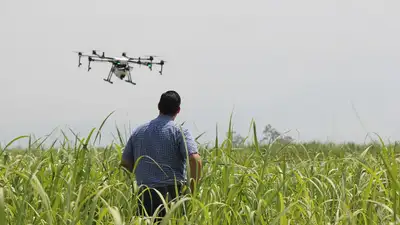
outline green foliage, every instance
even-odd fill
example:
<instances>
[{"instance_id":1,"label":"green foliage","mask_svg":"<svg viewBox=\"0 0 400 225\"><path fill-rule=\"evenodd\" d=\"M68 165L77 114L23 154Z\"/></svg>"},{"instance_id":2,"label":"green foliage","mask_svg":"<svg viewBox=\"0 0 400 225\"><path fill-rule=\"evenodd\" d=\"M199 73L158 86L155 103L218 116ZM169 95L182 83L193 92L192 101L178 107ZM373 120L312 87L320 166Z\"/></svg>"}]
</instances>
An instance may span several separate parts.
<instances>
[{"instance_id":1,"label":"green foliage","mask_svg":"<svg viewBox=\"0 0 400 225\"><path fill-rule=\"evenodd\" d=\"M194 195L188 194L177 200L167 208L167 216L163 224L344 224L400 224L400 203L399 171L400 155L397 145L386 146L382 143L371 145L305 143L301 144L275 142L270 145L261 145L257 139L255 122L252 122L253 143L241 149L232 148L233 130L229 128L227 140L215 140L215 145L211 148L200 148L204 162L203 175L198 191ZM119 165L123 148L123 140L117 136L117 144L112 144L102 149L93 147L90 141L94 135L94 144L101 135L93 129L86 138L76 136L75 144L67 144L68 140L59 148L42 149L40 145L29 146L27 150L2 150L0 164L0 224L151 224L153 217L145 218L137 217L135 213L137 209L136 199L141 195L132 175L121 169Z\"/></svg>"}]
</instances>

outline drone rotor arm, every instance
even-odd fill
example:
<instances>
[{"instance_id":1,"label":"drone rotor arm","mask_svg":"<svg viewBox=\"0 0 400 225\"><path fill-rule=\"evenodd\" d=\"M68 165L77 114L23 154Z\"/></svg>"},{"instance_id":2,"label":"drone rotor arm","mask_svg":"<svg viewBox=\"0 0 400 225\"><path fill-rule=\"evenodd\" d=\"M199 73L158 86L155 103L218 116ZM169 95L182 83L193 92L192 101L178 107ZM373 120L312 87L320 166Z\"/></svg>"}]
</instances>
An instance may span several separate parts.
<instances>
[{"instance_id":1,"label":"drone rotor arm","mask_svg":"<svg viewBox=\"0 0 400 225\"><path fill-rule=\"evenodd\" d=\"M112 60L116 60L114 59L115 58L109 57L103 56L105 57L101 57L101 59Z\"/></svg>"},{"instance_id":2,"label":"drone rotor arm","mask_svg":"<svg viewBox=\"0 0 400 225\"><path fill-rule=\"evenodd\" d=\"M114 61L112 58L92 58L91 61L102 62L110 62L110 63Z\"/></svg>"},{"instance_id":3,"label":"drone rotor arm","mask_svg":"<svg viewBox=\"0 0 400 225\"><path fill-rule=\"evenodd\" d=\"M114 61L109 59L104 59L94 58L91 56L89 56L88 59L89 63L88 64L88 72L91 68L90 66L91 62L108 62L112 63Z\"/></svg>"},{"instance_id":4,"label":"drone rotor arm","mask_svg":"<svg viewBox=\"0 0 400 225\"><path fill-rule=\"evenodd\" d=\"M141 61L137 60L130 59L126 62L131 63L132 63L140 65L147 65L147 62L145 61L139 60Z\"/></svg>"}]
</instances>

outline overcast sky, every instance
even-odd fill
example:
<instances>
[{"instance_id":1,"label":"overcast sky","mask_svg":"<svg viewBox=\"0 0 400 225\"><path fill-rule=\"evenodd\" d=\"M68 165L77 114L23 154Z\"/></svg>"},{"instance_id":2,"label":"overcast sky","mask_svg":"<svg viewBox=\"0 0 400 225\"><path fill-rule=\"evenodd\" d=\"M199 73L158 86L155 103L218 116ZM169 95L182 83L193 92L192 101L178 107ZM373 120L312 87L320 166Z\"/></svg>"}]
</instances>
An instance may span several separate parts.
<instances>
[{"instance_id":1,"label":"overcast sky","mask_svg":"<svg viewBox=\"0 0 400 225\"><path fill-rule=\"evenodd\" d=\"M364 141L367 132L376 132L387 140L400 139L400 107L398 103L400 75L400 2L395 0L366 0L240 1L138 1L104 0L32 1L2 0L0 4L0 61L1 69L0 94L1 111L0 122L0 141L6 142L19 135L32 134L43 136L58 127L68 127L85 136L93 127L97 127L110 112L116 111L107 123L103 144L109 143L110 133L115 133L115 124L132 128L157 116L157 102L164 91L174 89L182 95L182 111L178 118L196 135L207 132L201 140L208 141L214 137L216 123L220 126L221 136L226 131L230 113L234 111L234 126L239 133L246 135L254 118L260 133L267 123L281 131L292 130L291 134L299 140ZM167 61L163 77L145 68L134 68L133 75L136 86L114 79L113 85L103 81L110 69L109 65L98 63L92 65L92 70L87 72L87 60L82 61L84 67L78 68L78 57L73 51L89 51L93 49L103 50L108 56L120 56L123 51L134 57L147 54L157 54ZM361 119L357 117L355 108Z\"/></svg>"}]
</instances>

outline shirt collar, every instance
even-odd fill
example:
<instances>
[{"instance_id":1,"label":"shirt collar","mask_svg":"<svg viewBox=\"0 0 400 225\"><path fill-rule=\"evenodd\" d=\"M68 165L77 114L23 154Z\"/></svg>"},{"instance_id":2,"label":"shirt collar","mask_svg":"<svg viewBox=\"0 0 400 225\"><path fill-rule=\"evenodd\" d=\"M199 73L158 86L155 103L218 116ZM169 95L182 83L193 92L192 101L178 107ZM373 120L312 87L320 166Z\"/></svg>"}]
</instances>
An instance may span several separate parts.
<instances>
[{"instance_id":1,"label":"shirt collar","mask_svg":"<svg viewBox=\"0 0 400 225\"><path fill-rule=\"evenodd\" d=\"M173 117L172 116L160 114L157 118L157 119L166 120L173 120Z\"/></svg>"}]
</instances>

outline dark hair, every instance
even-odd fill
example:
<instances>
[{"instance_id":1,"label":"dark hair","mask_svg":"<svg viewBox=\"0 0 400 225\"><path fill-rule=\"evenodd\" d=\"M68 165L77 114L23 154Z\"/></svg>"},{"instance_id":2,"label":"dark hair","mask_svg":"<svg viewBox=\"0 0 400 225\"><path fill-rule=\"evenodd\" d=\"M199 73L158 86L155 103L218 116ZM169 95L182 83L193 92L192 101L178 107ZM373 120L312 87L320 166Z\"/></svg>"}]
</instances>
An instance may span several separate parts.
<instances>
[{"instance_id":1,"label":"dark hair","mask_svg":"<svg viewBox=\"0 0 400 225\"><path fill-rule=\"evenodd\" d=\"M162 114L173 116L174 115L179 111L181 102L181 99L179 95L176 91L171 90L162 94L160 100L158 104L158 108Z\"/></svg>"}]
</instances>

